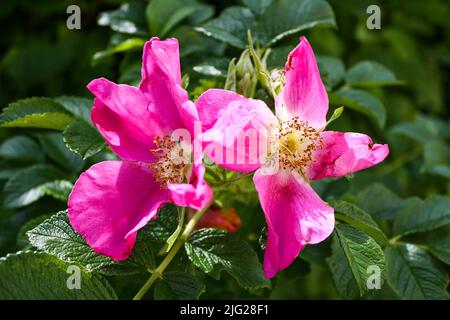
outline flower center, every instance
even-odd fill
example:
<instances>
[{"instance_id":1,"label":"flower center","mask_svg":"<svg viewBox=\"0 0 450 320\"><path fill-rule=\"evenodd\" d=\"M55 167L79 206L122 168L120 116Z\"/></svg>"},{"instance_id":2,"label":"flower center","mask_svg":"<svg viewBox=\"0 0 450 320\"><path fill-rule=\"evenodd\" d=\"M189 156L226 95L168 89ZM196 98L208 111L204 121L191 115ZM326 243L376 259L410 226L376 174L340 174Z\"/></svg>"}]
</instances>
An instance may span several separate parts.
<instances>
[{"instance_id":1,"label":"flower center","mask_svg":"<svg viewBox=\"0 0 450 320\"><path fill-rule=\"evenodd\" d=\"M281 122L273 134L271 141L271 148L270 148L272 160L278 160L277 163L280 169L287 170L294 170L304 175L305 169L312 160L312 155L316 148L322 144L322 139L319 131L312 127L306 122L300 121L298 117L295 117L287 121Z\"/></svg>"},{"instance_id":2,"label":"flower center","mask_svg":"<svg viewBox=\"0 0 450 320\"><path fill-rule=\"evenodd\" d=\"M186 175L189 168L190 158L191 153L187 146L181 141L175 141L169 136L161 137L155 137L154 142L157 148L150 151L156 156L157 160L155 163L150 164L150 169L153 170L156 181L161 184L161 188L165 188L165 185L169 183L182 183Z\"/></svg>"}]
</instances>

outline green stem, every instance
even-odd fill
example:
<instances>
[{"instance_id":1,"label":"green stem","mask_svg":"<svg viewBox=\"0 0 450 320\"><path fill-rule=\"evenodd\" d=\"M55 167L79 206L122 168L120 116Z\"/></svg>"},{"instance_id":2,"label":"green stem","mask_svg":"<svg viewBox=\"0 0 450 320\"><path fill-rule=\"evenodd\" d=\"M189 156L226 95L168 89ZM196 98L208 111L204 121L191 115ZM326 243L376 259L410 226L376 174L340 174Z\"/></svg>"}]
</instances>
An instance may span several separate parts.
<instances>
[{"instance_id":1,"label":"green stem","mask_svg":"<svg viewBox=\"0 0 450 320\"><path fill-rule=\"evenodd\" d=\"M229 180L228 180L213 184L210 184L211 186L215 188L222 187L229 184L240 180L244 178L253 174L255 172L251 172L249 173L241 174L238 176Z\"/></svg>"},{"instance_id":2,"label":"green stem","mask_svg":"<svg viewBox=\"0 0 450 320\"><path fill-rule=\"evenodd\" d=\"M184 219L186 214L187 208L185 207L181 207L183 208L178 208L178 213L179 221L178 225L176 229L171 236L167 239L166 243L162 249L161 248L160 255L162 255L168 253L171 249L179 235L182 230L184 223Z\"/></svg>"},{"instance_id":3,"label":"green stem","mask_svg":"<svg viewBox=\"0 0 450 320\"><path fill-rule=\"evenodd\" d=\"M195 225L197 224L200 219L209 208L210 204L208 204L205 208L195 213L193 217L189 221L186 226L183 232L178 238L172 248L160 264L154 271L151 276L143 286L137 293L133 299L134 300L140 300L151 287L158 278L160 278L165 270L169 265L178 252L183 246L187 240L194 229Z\"/></svg>"},{"instance_id":4,"label":"green stem","mask_svg":"<svg viewBox=\"0 0 450 320\"><path fill-rule=\"evenodd\" d=\"M416 246L426 251L430 251L430 249L427 245L416 243L414 243L401 241L398 240L402 237L401 236L397 236L395 237L390 239L389 242L390 245L404 245L411 244Z\"/></svg>"}]
</instances>

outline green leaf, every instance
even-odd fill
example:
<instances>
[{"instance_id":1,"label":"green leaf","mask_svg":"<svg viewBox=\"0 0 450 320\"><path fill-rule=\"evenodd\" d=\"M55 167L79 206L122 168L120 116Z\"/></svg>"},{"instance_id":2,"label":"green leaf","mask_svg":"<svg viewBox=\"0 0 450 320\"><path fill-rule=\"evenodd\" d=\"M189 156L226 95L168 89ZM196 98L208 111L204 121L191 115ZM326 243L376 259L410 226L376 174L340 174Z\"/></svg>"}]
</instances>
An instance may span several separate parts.
<instances>
[{"instance_id":1,"label":"green leaf","mask_svg":"<svg viewBox=\"0 0 450 320\"><path fill-rule=\"evenodd\" d=\"M5 159L18 161L23 162L42 162L45 157L41 150L39 146L35 141L30 138L26 136L14 136L4 141L0 146L0 157Z\"/></svg>"},{"instance_id":2,"label":"green leaf","mask_svg":"<svg viewBox=\"0 0 450 320\"><path fill-rule=\"evenodd\" d=\"M283 69L283 70L289 54L294 48L292 46L286 45L287 46L282 46L271 48L270 54L269 55L267 59L267 66L269 70L276 68Z\"/></svg>"},{"instance_id":3,"label":"green leaf","mask_svg":"<svg viewBox=\"0 0 450 320\"><path fill-rule=\"evenodd\" d=\"M424 146L424 162L422 170L429 173L439 175L445 178L450 179L450 147L444 142L436 139L427 142Z\"/></svg>"},{"instance_id":4,"label":"green leaf","mask_svg":"<svg viewBox=\"0 0 450 320\"><path fill-rule=\"evenodd\" d=\"M24 169L24 165L12 160L0 160L0 179L8 179L10 178L19 172Z\"/></svg>"},{"instance_id":5,"label":"green leaf","mask_svg":"<svg viewBox=\"0 0 450 320\"><path fill-rule=\"evenodd\" d=\"M99 275L93 274L82 268L80 270L80 289L69 289L67 285L69 278L74 273L69 268L70 264L45 253L32 252L27 251L8 255L4 258L0 258L0 277L2 280L0 283L0 299L15 300L82 300L116 300L117 297L113 289L107 281Z\"/></svg>"},{"instance_id":6,"label":"green leaf","mask_svg":"<svg viewBox=\"0 0 450 320\"><path fill-rule=\"evenodd\" d=\"M17 239L16 242L18 247L22 249L23 249L27 248L32 246L31 245L27 235L27 232L38 226L40 224L52 216L50 215L42 215L38 217L27 221L20 229L17 235Z\"/></svg>"},{"instance_id":7,"label":"green leaf","mask_svg":"<svg viewBox=\"0 0 450 320\"><path fill-rule=\"evenodd\" d=\"M358 193L355 200L356 205L365 211L371 214L374 218L379 219L393 219L399 210L402 206L403 200L390 190L383 185L384 184L376 183L367 187Z\"/></svg>"},{"instance_id":8,"label":"green leaf","mask_svg":"<svg viewBox=\"0 0 450 320\"><path fill-rule=\"evenodd\" d=\"M63 139L63 135L59 132L48 132L46 133L42 133L38 135L39 140L44 150L49 157L58 164L65 169L71 172L79 172L82 168L84 164L83 160L77 155L70 151L66 146Z\"/></svg>"},{"instance_id":9,"label":"green leaf","mask_svg":"<svg viewBox=\"0 0 450 320\"><path fill-rule=\"evenodd\" d=\"M204 291L205 293L205 284L198 278L188 273L174 272L165 272L162 279L157 282L155 286L154 295L155 300L197 300Z\"/></svg>"},{"instance_id":10,"label":"green leaf","mask_svg":"<svg viewBox=\"0 0 450 320\"><path fill-rule=\"evenodd\" d=\"M234 235L218 229L201 229L193 232L185 246L186 252L192 263L206 273L219 280L221 270L225 270L236 279L240 286L250 289L251 288L255 289L269 286L270 282L263 275L262 268L256 253L248 244Z\"/></svg>"},{"instance_id":11,"label":"green leaf","mask_svg":"<svg viewBox=\"0 0 450 320\"><path fill-rule=\"evenodd\" d=\"M358 89L346 88L342 88L330 94L330 99L332 104L339 106L343 106L348 107L354 110L364 114L371 118L380 128L384 127L386 119L386 113L385 108L381 101L376 96L364 91Z\"/></svg>"},{"instance_id":12,"label":"green leaf","mask_svg":"<svg viewBox=\"0 0 450 320\"><path fill-rule=\"evenodd\" d=\"M59 104L48 98L40 98L34 97L16 101L18 102L11 103L4 109L0 115L0 125L4 127L25 127L40 128L62 130L73 121L73 117Z\"/></svg>"},{"instance_id":13,"label":"green leaf","mask_svg":"<svg viewBox=\"0 0 450 320\"><path fill-rule=\"evenodd\" d=\"M433 165L430 169L429 167L426 171L432 174L438 175L447 179L450 179L450 166L445 164L435 164L437 165Z\"/></svg>"},{"instance_id":14,"label":"green leaf","mask_svg":"<svg viewBox=\"0 0 450 320\"><path fill-rule=\"evenodd\" d=\"M186 18L195 13L201 6L198 2L191 0L186 1L176 0L151 0L147 6L146 11L147 20L149 25L151 34L157 35L163 37L178 24Z\"/></svg>"},{"instance_id":15,"label":"green leaf","mask_svg":"<svg viewBox=\"0 0 450 320\"><path fill-rule=\"evenodd\" d=\"M138 38L129 38L112 47L105 50L100 51L96 52L92 58L94 65L97 61L115 54L117 53L129 51L134 50L141 50L146 41L144 40L146 39Z\"/></svg>"},{"instance_id":16,"label":"green leaf","mask_svg":"<svg viewBox=\"0 0 450 320\"><path fill-rule=\"evenodd\" d=\"M158 218L149 222L148 227L140 232L145 233L145 237L151 241L164 242L173 234L176 229L178 225L178 214L177 207L173 205L169 204L161 209L158 214Z\"/></svg>"},{"instance_id":17,"label":"green leaf","mask_svg":"<svg viewBox=\"0 0 450 320\"><path fill-rule=\"evenodd\" d=\"M325 1L317 0L275 0L258 3L251 1L246 1L250 8L236 6L227 8L216 18L196 29L207 35L241 49L245 49L247 42L247 30L251 30L254 40L266 47L269 47L288 36L316 26L335 26L335 20L333 11L329 4Z\"/></svg>"},{"instance_id":18,"label":"green leaf","mask_svg":"<svg viewBox=\"0 0 450 320\"><path fill-rule=\"evenodd\" d=\"M256 26L255 18L251 11L248 8L233 6L227 8L215 19L209 21L201 27L197 27L196 30L216 39L241 49L245 48L247 44L247 30L255 30Z\"/></svg>"},{"instance_id":19,"label":"green leaf","mask_svg":"<svg viewBox=\"0 0 450 320\"><path fill-rule=\"evenodd\" d=\"M342 60L334 57L318 55L316 56L318 65L321 75L322 80L323 80L327 90L330 90L340 83L344 79L345 73L345 68L344 64ZM287 56L286 54L284 60Z\"/></svg>"},{"instance_id":20,"label":"green leaf","mask_svg":"<svg viewBox=\"0 0 450 320\"><path fill-rule=\"evenodd\" d=\"M141 80L141 64L139 63L134 63L130 65L126 67L125 67L122 73L119 78L118 83L122 83L127 84L138 87Z\"/></svg>"},{"instance_id":21,"label":"green leaf","mask_svg":"<svg viewBox=\"0 0 450 320\"><path fill-rule=\"evenodd\" d=\"M20 171L9 179L5 185L4 190L5 197L4 201L4 205L9 208L16 208L25 206L32 203L46 195L46 188L46 184L53 181L60 180L65 178L66 174L53 166L42 164L38 164Z\"/></svg>"},{"instance_id":22,"label":"green leaf","mask_svg":"<svg viewBox=\"0 0 450 320\"><path fill-rule=\"evenodd\" d=\"M318 0L274 0L271 5L267 7L263 14L258 18L257 37L265 47L269 47L290 35L292 35L304 30L319 26L326 27L332 27L336 26L335 16L332 8L326 1Z\"/></svg>"},{"instance_id":23,"label":"green leaf","mask_svg":"<svg viewBox=\"0 0 450 320\"><path fill-rule=\"evenodd\" d=\"M435 119L423 116L417 116L413 122L405 122L397 124L390 129L389 132L391 134L398 135L403 137L407 137L420 143L425 144L433 140L438 139L445 136L445 131L440 128L440 122L435 120Z\"/></svg>"},{"instance_id":24,"label":"green leaf","mask_svg":"<svg viewBox=\"0 0 450 320\"><path fill-rule=\"evenodd\" d=\"M367 294L370 290L367 284L370 280L371 272L369 268L378 267L380 272L381 277L385 267L385 261L383 251L376 241L365 233L347 224L338 224L335 229L332 246L332 254L327 260L335 286L340 296L346 299L353 299Z\"/></svg>"},{"instance_id":25,"label":"green leaf","mask_svg":"<svg viewBox=\"0 0 450 320\"><path fill-rule=\"evenodd\" d=\"M450 223L450 198L445 196L435 195L424 201L416 197L413 197L406 200L403 207L399 212L394 221L394 235L403 235L432 230Z\"/></svg>"},{"instance_id":26,"label":"green leaf","mask_svg":"<svg viewBox=\"0 0 450 320\"><path fill-rule=\"evenodd\" d=\"M66 128L63 133L63 138L66 145L70 150L82 157L83 161L84 160L98 153L104 148L106 144L102 137L97 130L83 121L78 121L73 123Z\"/></svg>"},{"instance_id":27,"label":"green leaf","mask_svg":"<svg viewBox=\"0 0 450 320\"><path fill-rule=\"evenodd\" d=\"M246 6L257 16L261 15L266 9L266 8L272 4L273 0L243 0L243 4Z\"/></svg>"},{"instance_id":28,"label":"green leaf","mask_svg":"<svg viewBox=\"0 0 450 320\"><path fill-rule=\"evenodd\" d=\"M385 249L386 260L387 264L387 279L390 285L393 289L401 298L419 300L425 299L430 300L448 300L449 296L446 290L448 283L448 274L436 264L425 251L411 244L399 246L390 246Z\"/></svg>"},{"instance_id":29,"label":"green leaf","mask_svg":"<svg viewBox=\"0 0 450 320\"><path fill-rule=\"evenodd\" d=\"M345 77L346 83L355 86L372 86L393 85L397 85L403 83L397 80L394 74L388 69L384 66L376 62L370 61L362 61L349 69Z\"/></svg>"},{"instance_id":30,"label":"green leaf","mask_svg":"<svg viewBox=\"0 0 450 320\"><path fill-rule=\"evenodd\" d=\"M37 248L55 256L65 261L77 264L84 267L89 270L108 275L135 274L144 273L156 266L154 250L151 241L145 237L145 233L140 232L133 253L130 258L124 261L115 261L108 257L95 253L78 233L72 227L67 216L67 211L61 211L31 230L27 233L30 243Z\"/></svg>"},{"instance_id":31,"label":"green leaf","mask_svg":"<svg viewBox=\"0 0 450 320\"><path fill-rule=\"evenodd\" d=\"M179 39L180 52L180 56L182 59L189 56L193 56L196 54L201 54L205 56L224 56L225 44L218 41L212 38L206 37L205 35L198 32L193 28L189 26L185 25L181 25L171 32L171 37ZM196 60L196 58L192 60Z\"/></svg>"},{"instance_id":32,"label":"green leaf","mask_svg":"<svg viewBox=\"0 0 450 320\"><path fill-rule=\"evenodd\" d=\"M431 238L428 243L428 247L433 255L450 266L450 225L448 225L431 232Z\"/></svg>"},{"instance_id":33,"label":"green leaf","mask_svg":"<svg viewBox=\"0 0 450 320\"><path fill-rule=\"evenodd\" d=\"M226 58L212 58L214 59L209 59L200 64L197 64L197 65L193 67L193 70L198 73L203 75L215 77L219 77L226 78L227 76L227 70L229 62L230 61Z\"/></svg>"},{"instance_id":34,"label":"green leaf","mask_svg":"<svg viewBox=\"0 0 450 320\"><path fill-rule=\"evenodd\" d=\"M145 17L145 3L135 1L137 2L126 3L122 4L119 9L114 10L101 13L98 19L97 23L101 26L109 26L113 30L121 33L130 34L134 34L146 36L147 32Z\"/></svg>"},{"instance_id":35,"label":"green leaf","mask_svg":"<svg viewBox=\"0 0 450 320\"><path fill-rule=\"evenodd\" d=\"M73 115L78 119L83 120L90 124L91 124L91 109L93 105L93 100L88 98L69 96L62 96L54 99L55 102L59 103L62 107Z\"/></svg>"},{"instance_id":36,"label":"green leaf","mask_svg":"<svg viewBox=\"0 0 450 320\"><path fill-rule=\"evenodd\" d=\"M330 205L335 209L335 213L336 219L347 223L363 231L376 239L383 244L387 244L388 240L386 236L383 231L379 228L378 224L373 220L369 214L356 206L350 203L343 201L338 200L330 202Z\"/></svg>"},{"instance_id":37,"label":"green leaf","mask_svg":"<svg viewBox=\"0 0 450 320\"><path fill-rule=\"evenodd\" d=\"M58 199L62 201L67 202L69 195L72 190L73 186L72 182L65 180L58 180L54 181L48 182L42 185L42 189L46 196L47 195L54 197L52 198Z\"/></svg>"}]
</instances>

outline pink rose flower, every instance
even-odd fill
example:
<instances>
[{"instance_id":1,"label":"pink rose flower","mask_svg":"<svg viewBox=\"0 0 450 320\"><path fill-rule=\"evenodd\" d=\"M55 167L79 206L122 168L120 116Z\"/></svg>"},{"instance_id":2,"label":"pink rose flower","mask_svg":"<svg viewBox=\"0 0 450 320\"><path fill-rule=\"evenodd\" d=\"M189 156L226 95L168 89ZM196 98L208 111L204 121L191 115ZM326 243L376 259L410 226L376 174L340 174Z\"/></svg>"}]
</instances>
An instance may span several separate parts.
<instances>
[{"instance_id":1,"label":"pink rose flower","mask_svg":"<svg viewBox=\"0 0 450 320\"><path fill-rule=\"evenodd\" d=\"M157 216L158 209L165 204L170 202L176 205L200 210L212 200L212 191L204 180L204 168L201 162L201 151L199 156L194 152L194 162L190 161L190 155L174 161L173 153L186 155L186 150L180 147L180 143L171 139L171 134L178 129L185 129L194 140L194 122L200 118L193 102L189 101L187 92L182 88L178 42L175 38L162 41L154 37L144 45L142 69L142 80L138 88L122 84L116 84L103 78L95 79L86 86L95 96L91 119L114 152L120 157L121 161L105 161L94 165L79 177L69 198L68 215L73 228L79 232L95 252L108 256L116 260L123 260L129 258L135 243L137 231Z\"/></svg>"},{"instance_id":2,"label":"pink rose flower","mask_svg":"<svg viewBox=\"0 0 450 320\"><path fill-rule=\"evenodd\" d=\"M322 82L314 54L306 38L302 37L299 44L289 55L281 81L281 89L275 99L276 115L260 100L249 99L231 91L212 89L200 96L196 103L204 132L204 142L207 147L211 147L208 156L225 168L246 173L256 170L253 178L266 219L268 228L268 237L264 260L264 271L267 278L275 276L277 272L289 266L307 244L315 244L321 242L332 233L334 226L334 210L318 196L309 184L310 180L341 176L370 167L384 160L389 152L387 145L373 144L371 138L363 134L346 132L324 131L327 122L328 98L325 88ZM257 132L258 149L247 140L239 146L239 137L244 136L251 131ZM267 163L275 163L277 170L267 170ZM232 159L227 158L226 154L233 154ZM235 161L242 158L246 161Z\"/></svg>"}]
</instances>

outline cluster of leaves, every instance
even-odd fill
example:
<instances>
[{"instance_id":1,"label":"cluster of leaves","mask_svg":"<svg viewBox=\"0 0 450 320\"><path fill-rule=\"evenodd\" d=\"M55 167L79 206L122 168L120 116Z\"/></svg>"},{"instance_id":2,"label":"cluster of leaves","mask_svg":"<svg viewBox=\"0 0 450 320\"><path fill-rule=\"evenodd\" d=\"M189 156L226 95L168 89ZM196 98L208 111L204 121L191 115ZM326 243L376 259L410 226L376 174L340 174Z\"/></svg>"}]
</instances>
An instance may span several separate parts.
<instances>
[{"instance_id":1,"label":"cluster of leaves","mask_svg":"<svg viewBox=\"0 0 450 320\"><path fill-rule=\"evenodd\" d=\"M381 282L386 281L391 289L401 298L410 299L448 299L448 275L442 265L434 259L439 259L445 264L449 264L448 229L450 218L450 198L442 196L433 196L425 200L415 197L402 199L381 184L373 184L364 189L355 196L352 203L341 200L331 201L336 213L336 219L341 222L337 224L333 239L331 256L326 259L337 290L343 298L353 298L364 295L370 291L370 267L377 266L382 275ZM369 201L373 198L384 199L377 202ZM390 236L388 241L386 234Z\"/></svg>"},{"instance_id":2,"label":"cluster of leaves","mask_svg":"<svg viewBox=\"0 0 450 320\"><path fill-rule=\"evenodd\" d=\"M2 281L0 288L0 297L4 299L28 299L39 298L62 299L117 299L116 293L104 276L114 276L145 275L155 269L159 260L158 253L169 237L175 230L178 225L176 208L169 205L162 209L157 220L150 223L140 233L132 256L125 261L119 262L95 253L71 226L67 216L67 211L61 211L44 220L40 219L30 221L21 233L26 235L22 241L23 251L8 255L0 260L0 274ZM155 299L196 299L206 290L201 271L218 280L223 269L227 272L244 288L251 289L266 287L270 284L264 277L256 252L244 241L236 236L217 229L201 229L192 233L185 245L185 250L157 282L154 291ZM81 276L81 290L68 290L66 286L68 266L78 266Z\"/></svg>"},{"instance_id":3,"label":"cluster of leaves","mask_svg":"<svg viewBox=\"0 0 450 320\"><path fill-rule=\"evenodd\" d=\"M179 38L185 84L193 100L210 87L227 87L273 104L263 86L258 86L258 76L247 51L248 29L267 69L283 68L288 52L297 45L299 34L306 34L316 52L320 70L333 107L346 106L345 114L330 125L333 130L365 132L390 145L390 159L376 168L338 180L328 179L313 183L315 190L335 208L337 224L332 237L318 245L308 246L291 266L270 281L264 279L260 262L265 244L264 218L250 176L244 177L212 165L207 169L207 180L215 189L216 201L225 207L234 207L240 215L243 225L234 235L215 229L196 230L152 290L154 299L224 298L362 298L447 299L450 232L450 167L449 126L443 89L448 77L442 69L448 68L449 31L441 1L409 1L407 5L399 1L380 4L383 15L382 30L367 31L365 24L367 6L378 1L329 0L246 0L230 2L228 7L203 0L138 0L119 4L111 0L101 8L87 1L81 5L84 19L81 33L60 31L57 42L43 41L38 34L31 44L17 42L26 30L19 25L0 42L7 50L0 63L0 78L8 94L0 98L3 107L0 122L0 255L0 298L103 299L131 298L162 259L161 249L179 223L174 206L163 207L158 218L140 231L133 255L127 261L117 262L95 253L69 225L66 209L67 197L80 173L94 163L115 157L90 121L91 99L63 94L87 95L83 86L97 74L108 75L118 82L135 85L139 82L142 45L152 36ZM81 269L81 290L67 290L68 267L75 265ZM42 20L65 13L66 3L53 4L44 0ZM4 3L6 13L29 12L28 1ZM368 270L381 271L381 290L373 289L373 273ZM66 57L65 52L75 47L85 48L78 58ZM25 97L36 95L60 96L56 98ZM37 29L42 21L38 19L30 25ZM416 38L430 46L419 48ZM434 33L441 35L444 41L435 41ZM110 29L93 26L96 15L98 24ZM104 35L112 33L107 45Z\"/></svg>"}]
</instances>

